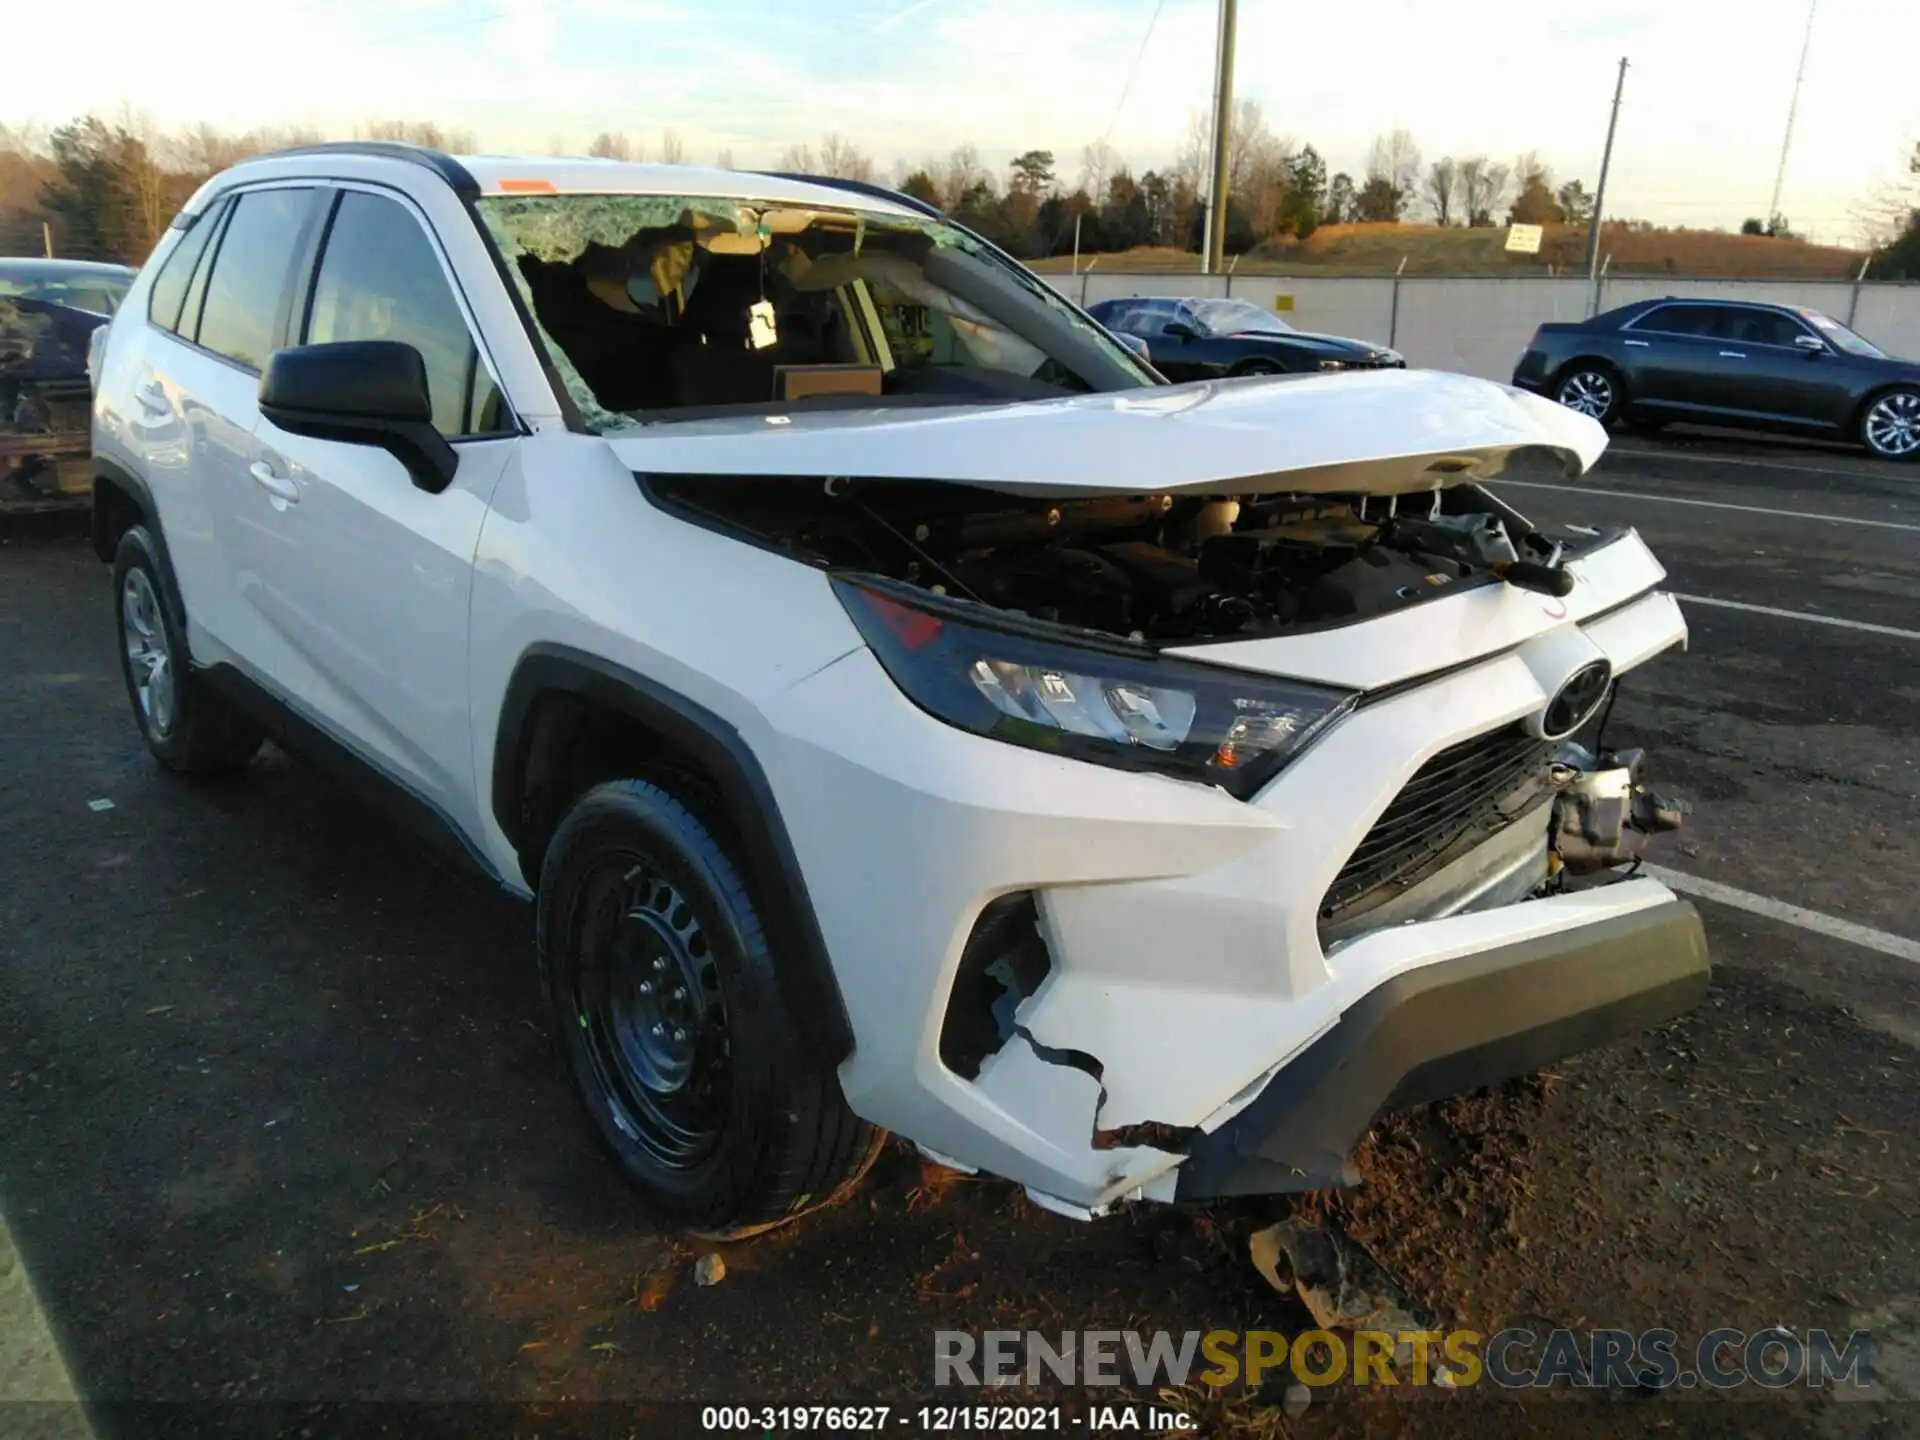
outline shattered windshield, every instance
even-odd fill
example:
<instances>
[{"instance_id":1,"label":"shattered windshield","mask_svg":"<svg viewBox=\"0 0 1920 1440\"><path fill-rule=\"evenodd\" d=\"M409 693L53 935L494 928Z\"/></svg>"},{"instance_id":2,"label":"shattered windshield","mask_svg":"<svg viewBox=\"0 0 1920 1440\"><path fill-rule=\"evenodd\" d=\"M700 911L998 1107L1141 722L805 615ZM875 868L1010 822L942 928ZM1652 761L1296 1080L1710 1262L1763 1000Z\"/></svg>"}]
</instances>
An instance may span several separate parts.
<instances>
[{"instance_id":1,"label":"shattered windshield","mask_svg":"<svg viewBox=\"0 0 1920 1440\"><path fill-rule=\"evenodd\" d=\"M1277 316L1250 302L1234 300L1202 300L1193 302L1192 310L1207 334L1217 336L1260 333L1284 334L1293 332L1293 328Z\"/></svg>"},{"instance_id":2,"label":"shattered windshield","mask_svg":"<svg viewBox=\"0 0 1920 1440\"><path fill-rule=\"evenodd\" d=\"M480 212L582 418L599 430L733 413L778 413L811 407L994 403L1139 387L1155 382L1130 353L1080 316L1040 281L1000 258L964 231L934 219L733 199L643 195L508 195L481 199Z\"/></svg>"}]
</instances>

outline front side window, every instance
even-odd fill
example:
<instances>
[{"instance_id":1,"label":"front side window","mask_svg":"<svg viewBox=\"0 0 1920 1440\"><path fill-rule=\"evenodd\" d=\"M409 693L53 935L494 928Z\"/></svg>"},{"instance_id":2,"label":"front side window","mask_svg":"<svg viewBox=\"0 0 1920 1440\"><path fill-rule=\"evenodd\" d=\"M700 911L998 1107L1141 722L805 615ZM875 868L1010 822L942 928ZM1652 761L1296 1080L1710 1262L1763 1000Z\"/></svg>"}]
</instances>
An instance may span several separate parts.
<instances>
[{"instance_id":1,"label":"front side window","mask_svg":"<svg viewBox=\"0 0 1920 1440\"><path fill-rule=\"evenodd\" d=\"M1224 299L1192 301L1192 310L1202 333L1213 336L1227 336L1247 334L1293 334L1293 328L1278 316L1250 302Z\"/></svg>"},{"instance_id":2,"label":"front side window","mask_svg":"<svg viewBox=\"0 0 1920 1440\"><path fill-rule=\"evenodd\" d=\"M311 205L311 189L271 189L240 195L215 254L197 331L198 344L253 370L262 370L271 351L280 308L293 266L296 248Z\"/></svg>"},{"instance_id":3,"label":"front side window","mask_svg":"<svg viewBox=\"0 0 1920 1440\"><path fill-rule=\"evenodd\" d=\"M1156 383L1133 356L1041 282L957 228L935 218L732 199L637 195L510 196L484 197L479 210L577 407L589 424L604 429L730 413L780 412L816 407L991 403L1140 387Z\"/></svg>"},{"instance_id":4,"label":"front side window","mask_svg":"<svg viewBox=\"0 0 1920 1440\"><path fill-rule=\"evenodd\" d=\"M496 432L501 428L501 401L427 234L413 216L395 200L358 191L343 192L328 234L313 293L305 337L306 343L386 339L411 345L424 359L435 428L448 437Z\"/></svg>"},{"instance_id":5,"label":"front side window","mask_svg":"<svg viewBox=\"0 0 1920 1440\"><path fill-rule=\"evenodd\" d=\"M1810 332L1790 317L1775 311L1756 309L1739 309L1727 311L1728 325L1722 336L1738 343L1784 347L1792 346L1798 338Z\"/></svg>"}]
</instances>

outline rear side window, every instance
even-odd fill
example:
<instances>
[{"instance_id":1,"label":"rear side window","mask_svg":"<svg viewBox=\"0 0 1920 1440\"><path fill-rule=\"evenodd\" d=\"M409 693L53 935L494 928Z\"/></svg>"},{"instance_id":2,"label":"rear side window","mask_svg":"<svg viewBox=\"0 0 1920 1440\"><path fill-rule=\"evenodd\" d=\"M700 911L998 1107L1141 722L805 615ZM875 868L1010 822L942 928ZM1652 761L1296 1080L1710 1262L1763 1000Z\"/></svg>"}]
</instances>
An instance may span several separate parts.
<instances>
[{"instance_id":1,"label":"rear side window","mask_svg":"<svg viewBox=\"0 0 1920 1440\"><path fill-rule=\"evenodd\" d=\"M431 242L420 224L399 202L358 191L343 192L316 278L306 336L307 343L388 339L410 345L424 358L435 427L449 437L495 432L502 428L499 393L478 355L475 343Z\"/></svg>"},{"instance_id":2,"label":"rear side window","mask_svg":"<svg viewBox=\"0 0 1920 1440\"><path fill-rule=\"evenodd\" d=\"M246 193L238 198L214 259L197 333L198 344L256 371L263 368L272 349L279 312L312 198L311 189L274 189Z\"/></svg>"},{"instance_id":3,"label":"rear side window","mask_svg":"<svg viewBox=\"0 0 1920 1440\"><path fill-rule=\"evenodd\" d=\"M153 283L149 298L149 318L151 322L171 331L179 331L183 304L191 281L212 236L217 232L224 205L222 204L201 215L167 257ZM194 327L190 321L186 331L191 334Z\"/></svg>"},{"instance_id":4,"label":"rear side window","mask_svg":"<svg viewBox=\"0 0 1920 1440\"><path fill-rule=\"evenodd\" d=\"M1663 306L1643 316L1631 328L1669 334L1710 337L1716 334L1721 312L1716 306L1677 304Z\"/></svg>"}]
</instances>

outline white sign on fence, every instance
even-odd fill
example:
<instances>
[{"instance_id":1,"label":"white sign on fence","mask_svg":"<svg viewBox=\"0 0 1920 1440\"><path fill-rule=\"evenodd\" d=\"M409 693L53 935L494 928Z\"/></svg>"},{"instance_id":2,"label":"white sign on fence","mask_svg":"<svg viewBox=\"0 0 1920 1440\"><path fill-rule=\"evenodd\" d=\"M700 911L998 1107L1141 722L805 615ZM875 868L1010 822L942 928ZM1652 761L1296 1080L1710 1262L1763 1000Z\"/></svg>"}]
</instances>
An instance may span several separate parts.
<instances>
[{"instance_id":1,"label":"white sign on fence","mask_svg":"<svg viewBox=\"0 0 1920 1440\"><path fill-rule=\"evenodd\" d=\"M1515 224L1509 227L1504 249L1511 253L1538 254L1541 248L1543 237L1543 227L1539 225Z\"/></svg>"}]
</instances>

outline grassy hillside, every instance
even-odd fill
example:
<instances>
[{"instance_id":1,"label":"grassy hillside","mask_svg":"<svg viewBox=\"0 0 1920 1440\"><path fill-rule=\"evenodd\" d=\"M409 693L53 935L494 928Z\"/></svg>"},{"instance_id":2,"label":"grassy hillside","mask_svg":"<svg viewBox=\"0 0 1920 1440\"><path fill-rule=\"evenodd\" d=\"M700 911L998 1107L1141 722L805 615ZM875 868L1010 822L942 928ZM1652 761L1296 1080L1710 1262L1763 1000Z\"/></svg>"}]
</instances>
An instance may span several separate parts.
<instances>
[{"instance_id":1,"label":"grassy hillside","mask_svg":"<svg viewBox=\"0 0 1920 1440\"><path fill-rule=\"evenodd\" d=\"M1238 261L1237 274L1355 275L1392 274L1404 258L1406 275L1540 275L1584 271L1587 231L1581 226L1548 226L1539 255L1510 255L1504 251L1507 230L1363 223L1323 227L1305 241L1271 240ZM1866 252L1769 237L1689 230L1635 230L1611 224L1603 231L1602 256L1611 255L1610 274L1726 277L1853 278ZM1099 270L1189 272L1198 268L1197 255L1165 247L1149 247L1098 257ZM1068 270L1071 258L1058 256L1035 263L1040 270Z\"/></svg>"}]
</instances>

